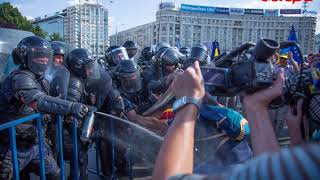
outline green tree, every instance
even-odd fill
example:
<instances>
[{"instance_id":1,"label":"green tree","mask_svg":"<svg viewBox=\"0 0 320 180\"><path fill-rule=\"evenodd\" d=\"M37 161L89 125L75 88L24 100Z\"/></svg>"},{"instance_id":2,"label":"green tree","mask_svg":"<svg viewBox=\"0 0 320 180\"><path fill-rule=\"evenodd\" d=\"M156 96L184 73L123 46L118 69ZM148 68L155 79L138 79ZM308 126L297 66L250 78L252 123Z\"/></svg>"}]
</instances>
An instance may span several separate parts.
<instances>
[{"instance_id":1,"label":"green tree","mask_svg":"<svg viewBox=\"0 0 320 180\"><path fill-rule=\"evenodd\" d=\"M32 21L27 20L27 18L23 16L17 8L12 6L9 2L5 2L0 4L0 24L11 24L16 25L17 28L21 30L34 32L34 34L42 37L45 38L47 34L46 33L46 32L42 30L39 26L34 27L31 22Z\"/></svg>"},{"instance_id":2,"label":"green tree","mask_svg":"<svg viewBox=\"0 0 320 180\"><path fill-rule=\"evenodd\" d=\"M54 33L50 35L49 38L50 41L63 41L63 39L60 35L59 33Z\"/></svg>"},{"instance_id":3,"label":"green tree","mask_svg":"<svg viewBox=\"0 0 320 180\"><path fill-rule=\"evenodd\" d=\"M47 37L47 32L43 31L38 25L34 27L32 31L35 35L45 38Z\"/></svg>"}]
</instances>

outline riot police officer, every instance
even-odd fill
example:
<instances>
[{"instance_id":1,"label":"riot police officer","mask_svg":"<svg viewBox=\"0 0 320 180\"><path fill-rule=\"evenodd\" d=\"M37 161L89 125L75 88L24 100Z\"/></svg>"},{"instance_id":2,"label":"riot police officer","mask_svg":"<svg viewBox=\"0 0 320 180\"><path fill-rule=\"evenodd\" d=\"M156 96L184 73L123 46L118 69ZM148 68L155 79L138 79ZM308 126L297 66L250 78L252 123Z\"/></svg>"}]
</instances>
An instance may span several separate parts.
<instances>
[{"instance_id":1,"label":"riot police officer","mask_svg":"<svg viewBox=\"0 0 320 180\"><path fill-rule=\"evenodd\" d=\"M121 114L117 113L119 115L126 118L130 121L138 124L142 126L158 132L163 131L167 126L165 122L161 121L154 117L147 117L139 115L152 105L148 101L147 91L143 87L143 80L140 75L140 69L138 65L133 61L129 60L124 60L119 62L116 73L117 76L116 81L117 86L120 93L117 99L123 102L123 107ZM113 152L110 148L114 142L110 141L110 139L102 141L101 145L102 147L102 159L103 169L106 174L112 172L112 167L110 167L112 158L111 154L114 152L116 157L115 164L117 171L117 176L127 175L130 162L125 154L127 154L127 147L120 144L116 144L115 150ZM115 133L127 133L128 138L130 138L130 134L124 129L120 129L115 124L112 130ZM111 125L107 124L102 125L102 126L110 129ZM113 103L118 105L119 108L120 103ZM121 109L115 108L119 111Z\"/></svg>"},{"instance_id":2,"label":"riot police officer","mask_svg":"<svg viewBox=\"0 0 320 180\"><path fill-rule=\"evenodd\" d=\"M66 91L65 93L66 87L61 87L62 81L65 81L69 80L69 73L67 69L66 68L65 55L66 57L66 50L65 43L63 42L58 41L54 41L50 43L53 50L53 60L52 65L47 71L45 77L49 80L50 84L50 95L54 97L58 97L65 100L66 95Z\"/></svg>"},{"instance_id":3,"label":"riot police officer","mask_svg":"<svg viewBox=\"0 0 320 180\"><path fill-rule=\"evenodd\" d=\"M0 117L1 123L10 122L8 121L39 112L43 112L52 114L73 115L80 119L84 117L88 111L88 107L82 104L63 100L49 96L48 97L49 89L48 81L44 77L45 72L52 60L52 49L50 43L44 39L36 36L31 36L22 39L12 53L15 64L19 64L20 65L19 69L11 73L4 81L1 86L0 95ZM16 126L17 147L19 163L19 171L25 170L29 170L38 174L40 169L39 152L37 141L37 127L32 122L28 122ZM11 154L8 149L8 142L7 138L4 138L2 133L1 157L0 170L0 179L11 179L12 174L11 159ZM51 150L46 141L44 143L45 172L49 179L57 179L60 171L55 160L53 159Z\"/></svg>"},{"instance_id":4,"label":"riot police officer","mask_svg":"<svg viewBox=\"0 0 320 180\"><path fill-rule=\"evenodd\" d=\"M63 42L56 41L52 41L54 42L51 42L51 46L53 50L53 63L54 65L59 64L64 64L65 53L65 49L64 44Z\"/></svg>"},{"instance_id":5,"label":"riot police officer","mask_svg":"<svg viewBox=\"0 0 320 180\"><path fill-rule=\"evenodd\" d=\"M132 41L126 41L123 45L123 46L126 50L128 54L129 58L129 59L133 60L133 57L137 54L138 50L138 47L136 43Z\"/></svg>"},{"instance_id":6,"label":"riot police officer","mask_svg":"<svg viewBox=\"0 0 320 180\"><path fill-rule=\"evenodd\" d=\"M120 46L115 45L113 46L108 47L105 53L105 59L107 64L108 70L108 71L113 79L114 76L114 72L115 74L116 67L120 61L125 59L129 59L129 57L125 48Z\"/></svg>"},{"instance_id":7,"label":"riot police officer","mask_svg":"<svg viewBox=\"0 0 320 180\"><path fill-rule=\"evenodd\" d=\"M181 47L179 50L179 52L186 56L188 58L190 55L190 48L186 47Z\"/></svg>"},{"instance_id":8,"label":"riot police officer","mask_svg":"<svg viewBox=\"0 0 320 180\"><path fill-rule=\"evenodd\" d=\"M167 43L158 43L155 48L155 54L156 54L160 51L164 49L172 47Z\"/></svg>"},{"instance_id":9,"label":"riot police officer","mask_svg":"<svg viewBox=\"0 0 320 180\"><path fill-rule=\"evenodd\" d=\"M142 49L140 58L139 59L138 64L142 69L143 70L146 66L150 66L151 65L151 61L153 56L153 51L152 53L151 47L146 47Z\"/></svg>"},{"instance_id":10,"label":"riot police officer","mask_svg":"<svg viewBox=\"0 0 320 180\"><path fill-rule=\"evenodd\" d=\"M147 92L143 85L143 80L141 77L140 71L140 67L134 62L129 60L125 60L121 62L120 62L117 69L117 77L118 83L120 86L118 88L122 97L129 101L125 101L126 106L128 111L128 107L133 108L133 109L137 108L140 110L137 110L139 114L143 112L146 108L150 107L150 103L148 106L148 99ZM132 104L133 102L134 106Z\"/></svg>"},{"instance_id":11,"label":"riot police officer","mask_svg":"<svg viewBox=\"0 0 320 180\"><path fill-rule=\"evenodd\" d=\"M182 59L179 63L182 67L186 64L186 60L188 59L190 55L190 50L191 52L190 48L186 47L181 47L179 50L179 52L183 54L183 55L186 57Z\"/></svg>"},{"instance_id":12,"label":"riot police officer","mask_svg":"<svg viewBox=\"0 0 320 180\"><path fill-rule=\"evenodd\" d=\"M53 50L53 58L52 65L47 71L45 75L45 78L49 80L50 88L50 93L49 91L50 96L56 97L62 99L66 99L66 88L69 78L70 73L69 72L66 67L65 61L66 51L65 43L63 42L57 41L53 41L50 43ZM56 121L52 120L58 118L56 117L51 117L51 121L48 124L46 132L49 140L49 143L52 148L55 159L57 159L58 153L58 134Z\"/></svg>"},{"instance_id":13,"label":"riot police officer","mask_svg":"<svg viewBox=\"0 0 320 180\"><path fill-rule=\"evenodd\" d=\"M169 80L168 82L169 75L178 70L178 64L184 57L180 52L173 48L164 48L158 52L155 56L155 72L154 72L157 76L157 77L148 81L147 82L147 87L150 94L151 96L152 94L159 95L163 93L164 93L168 86ZM149 78L147 76L152 77L146 73L150 73L148 71L144 71L143 77Z\"/></svg>"},{"instance_id":14,"label":"riot police officer","mask_svg":"<svg viewBox=\"0 0 320 180\"><path fill-rule=\"evenodd\" d=\"M206 66L210 64L210 58L208 52L208 51L205 45L201 44L197 44L191 48L191 50L189 58L187 60L187 67L189 63L192 63L197 60L199 61L200 66Z\"/></svg>"},{"instance_id":15,"label":"riot police officer","mask_svg":"<svg viewBox=\"0 0 320 180\"><path fill-rule=\"evenodd\" d=\"M89 94L87 94L85 83L92 79L96 79L100 78L100 72L98 64L92 53L88 49L79 48L71 51L66 59L66 63L70 72L70 76L67 93L67 100L73 102L81 102L87 104L90 99ZM73 156L72 133L72 123L66 119L66 123L64 125L64 133L65 155L67 160L70 160L71 167L73 167ZM79 155L80 175L82 179L87 178L86 170L87 166L87 152L88 144L85 142L83 142L78 139L79 143ZM79 132L82 128L82 124L83 124L80 120L78 126ZM73 171L71 171L70 179L73 179ZM80 137L80 134L77 136Z\"/></svg>"}]
</instances>

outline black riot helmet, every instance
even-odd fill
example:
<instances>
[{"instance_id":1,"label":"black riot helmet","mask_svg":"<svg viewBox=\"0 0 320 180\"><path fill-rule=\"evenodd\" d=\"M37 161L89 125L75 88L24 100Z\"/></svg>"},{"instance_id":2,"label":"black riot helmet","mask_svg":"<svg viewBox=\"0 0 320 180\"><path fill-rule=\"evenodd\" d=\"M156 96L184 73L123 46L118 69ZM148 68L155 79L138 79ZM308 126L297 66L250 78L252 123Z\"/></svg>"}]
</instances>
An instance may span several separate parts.
<instances>
[{"instance_id":1,"label":"black riot helmet","mask_svg":"<svg viewBox=\"0 0 320 180\"><path fill-rule=\"evenodd\" d=\"M122 60L128 60L129 58L129 57L125 48L117 45L112 46L108 47L105 54L105 58L109 66L117 66L118 62Z\"/></svg>"},{"instance_id":2,"label":"black riot helmet","mask_svg":"<svg viewBox=\"0 0 320 180\"><path fill-rule=\"evenodd\" d=\"M66 60L68 68L72 74L83 79L87 79L89 78L96 79L100 78L100 74L99 67L97 61L89 50L82 48L79 48L72 50L69 54Z\"/></svg>"},{"instance_id":3,"label":"black riot helmet","mask_svg":"<svg viewBox=\"0 0 320 180\"><path fill-rule=\"evenodd\" d=\"M65 55L65 46L63 42L57 41L52 41L51 44L51 46L53 50L53 55Z\"/></svg>"},{"instance_id":4,"label":"black riot helmet","mask_svg":"<svg viewBox=\"0 0 320 180\"><path fill-rule=\"evenodd\" d=\"M190 54L190 48L187 47L183 47L179 49L179 52L184 55L184 58L181 58L179 63L182 65L186 65L187 63L187 59L189 58Z\"/></svg>"},{"instance_id":5,"label":"black riot helmet","mask_svg":"<svg viewBox=\"0 0 320 180\"><path fill-rule=\"evenodd\" d=\"M17 46L12 52L12 56L15 64L20 65L24 68L28 69L32 72L37 75L44 75L47 68L51 65L52 57L52 49L50 43L46 40L40 37L36 36L30 36L21 40Z\"/></svg>"},{"instance_id":6,"label":"black riot helmet","mask_svg":"<svg viewBox=\"0 0 320 180\"><path fill-rule=\"evenodd\" d=\"M172 47L168 44L166 43L158 43L155 48L155 54L156 54L160 51L164 49Z\"/></svg>"},{"instance_id":7,"label":"black riot helmet","mask_svg":"<svg viewBox=\"0 0 320 180\"><path fill-rule=\"evenodd\" d=\"M179 52L186 56L188 58L190 55L190 48L186 47L183 47L179 49Z\"/></svg>"},{"instance_id":8,"label":"black riot helmet","mask_svg":"<svg viewBox=\"0 0 320 180\"><path fill-rule=\"evenodd\" d=\"M149 61L149 59L150 61L153 55L153 51L152 53L151 47L146 47L142 49L141 53L141 57L145 58L143 59Z\"/></svg>"},{"instance_id":9,"label":"black riot helmet","mask_svg":"<svg viewBox=\"0 0 320 180\"><path fill-rule=\"evenodd\" d=\"M161 62L164 65L177 65L182 57L183 57L183 54L182 54L177 50L174 48L166 48L164 49L163 49L155 55L156 60Z\"/></svg>"},{"instance_id":10,"label":"black riot helmet","mask_svg":"<svg viewBox=\"0 0 320 180\"><path fill-rule=\"evenodd\" d=\"M53 41L52 43L51 41L51 46L53 50L53 64L56 65L61 64L65 64L65 59L64 61L65 57L66 51L65 43L58 41Z\"/></svg>"},{"instance_id":11,"label":"black riot helmet","mask_svg":"<svg viewBox=\"0 0 320 180\"><path fill-rule=\"evenodd\" d=\"M140 74L140 69L138 65L133 61L129 60L124 60L118 63L117 71L118 77L121 83L123 90L128 93L134 93L140 91L142 87L142 82Z\"/></svg>"},{"instance_id":12,"label":"black riot helmet","mask_svg":"<svg viewBox=\"0 0 320 180\"><path fill-rule=\"evenodd\" d=\"M137 53L138 51L138 47L136 43L132 41L126 41L123 45L124 49L125 47L129 57L130 58L134 57Z\"/></svg>"},{"instance_id":13,"label":"black riot helmet","mask_svg":"<svg viewBox=\"0 0 320 180\"><path fill-rule=\"evenodd\" d=\"M184 55L180 53L177 49L173 48L166 48L159 51L155 56L157 62L161 64L162 71L163 75L167 75L173 72L176 68L176 67L183 57Z\"/></svg>"},{"instance_id":14,"label":"black riot helmet","mask_svg":"<svg viewBox=\"0 0 320 180\"><path fill-rule=\"evenodd\" d=\"M208 61L210 61L208 54L208 51L205 45L201 44L197 44L191 48L190 56L189 59L188 57L189 61L193 62L197 60L198 61L199 61L200 66L202 66L208 64Z\"/></svg>"}]
</instances>

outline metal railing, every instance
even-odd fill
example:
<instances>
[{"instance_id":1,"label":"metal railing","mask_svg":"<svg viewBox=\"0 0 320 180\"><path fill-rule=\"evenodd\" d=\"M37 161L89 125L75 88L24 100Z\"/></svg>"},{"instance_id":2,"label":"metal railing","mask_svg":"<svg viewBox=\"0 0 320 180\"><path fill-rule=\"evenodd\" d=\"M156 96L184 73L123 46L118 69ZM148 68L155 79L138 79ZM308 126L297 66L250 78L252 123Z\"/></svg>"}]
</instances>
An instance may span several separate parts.
<instances>
[{"instance_id":1,"label":"metal railing","mask_svg":"<svg viewBox=\"0 0 320 180\"><path fill-rule=\"evenodd\" d=\"M19 169L17 153L16 132L15 126L26 122L35 120L37 125L38 137L39 150L40 168L40 176L42 180L46 180L45 172L45 168L43 148L43 142L44 140L42 130L42 113L38 113L28 116L2 124L0 124L0 131L4 130L9 129L10 140L10 144L11 158L13 171L14 179L19 180ZM60 171L61 172L60 177L63 180L65 179L64 174L64 165L63 152L62 129L62 117L57 115L58 138L58 149L59 153ZM74 117L73 122L73 142L74 164L74 169L75 179L79 179L78 170L78 153L77 130L77 121Z\"/></svg>"}]
</instances>

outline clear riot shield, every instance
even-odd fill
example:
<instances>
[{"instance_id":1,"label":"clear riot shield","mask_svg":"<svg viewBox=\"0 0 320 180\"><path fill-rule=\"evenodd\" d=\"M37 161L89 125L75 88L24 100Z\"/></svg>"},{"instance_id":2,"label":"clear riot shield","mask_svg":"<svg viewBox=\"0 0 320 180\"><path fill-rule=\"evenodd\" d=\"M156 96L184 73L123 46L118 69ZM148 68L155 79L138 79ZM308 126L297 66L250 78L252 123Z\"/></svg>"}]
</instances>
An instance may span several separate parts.
<instances>
[{"instance_id":1,"label":"clear riot shield","mask_svg":"<svg viewBox=\"0 0 320 180\"><path fill-rule=\"evenodd\" d=\"M10 74L13 70L18 68L18 65L15 65L13 61L11 53L12 53L12 51L23 38L34 35L33 33L25 31L16 30L14 29L0 28L0 81Z\"/></svg>"},{"instance_id":2,"label":"clear riot shield","mask_svg":"<svg viewBox=\"0 0 320 180\"><path fill-rule=\"evenodd\" d=\"M67 98L67 94L70 75L70 73L67 68L63 65L61 64L57 65L55 64L51 64L48 68L45 74L45 78L49 81L50 87L49 92L50 96L56 97L64 100ZM57 119L58 118L53 116L51 117L52 121L48 124L47 131L47 135L51 142L51 144L54 156L57 160L59 150L58 146L59 142L58 138L59 136L58 129L58 123L53 119Z\"/></svg>"},{"instance_id":3,"label":"clear riot shield","mask_svg":"<svg viewBox=\"0 0 320 180\"><path fill-rule=\"evenodd\" d=\"M70 72L69 71L64 65L60 64L52 64L47 70L45 74L45 77L48 81L49 79L50 87L50 95L54 97L57 97L62 99L66 99L67 95L69 80L70 76Z\"/></svg>"},{"instance_id":4,"label":"clear riot shield","mask_svg":"<svg viewBox=\"0 0 320 180\"><path fill-rule=\"evenodd\" d=\"M90 97L90 101L91 101L89 104L96 107L98 109L100 109L103 105L105 100L108 95L112 85L112 81L111 77L107 71L101 67L99 67L100 75L101 76L97 79L95 79L89 78L86 83L86 89Z\"/></svg>"},{"instance_id":5,"label":"clear riot shield","mask_svg":"<svg viewBox=\"0 0 320 180\"><path fill-rule=\"evenodd\" d=\"M98 112L95 117L95 122L99 121L99 130L95 131L93 136L100 138L99 149L100 151L101 169L103 173L108 178L134 177L132 178L150 176L159 150L164 139L164 138L149 130L127 120L116 117L111 115Z\"/></svg>"}]
</instances>

